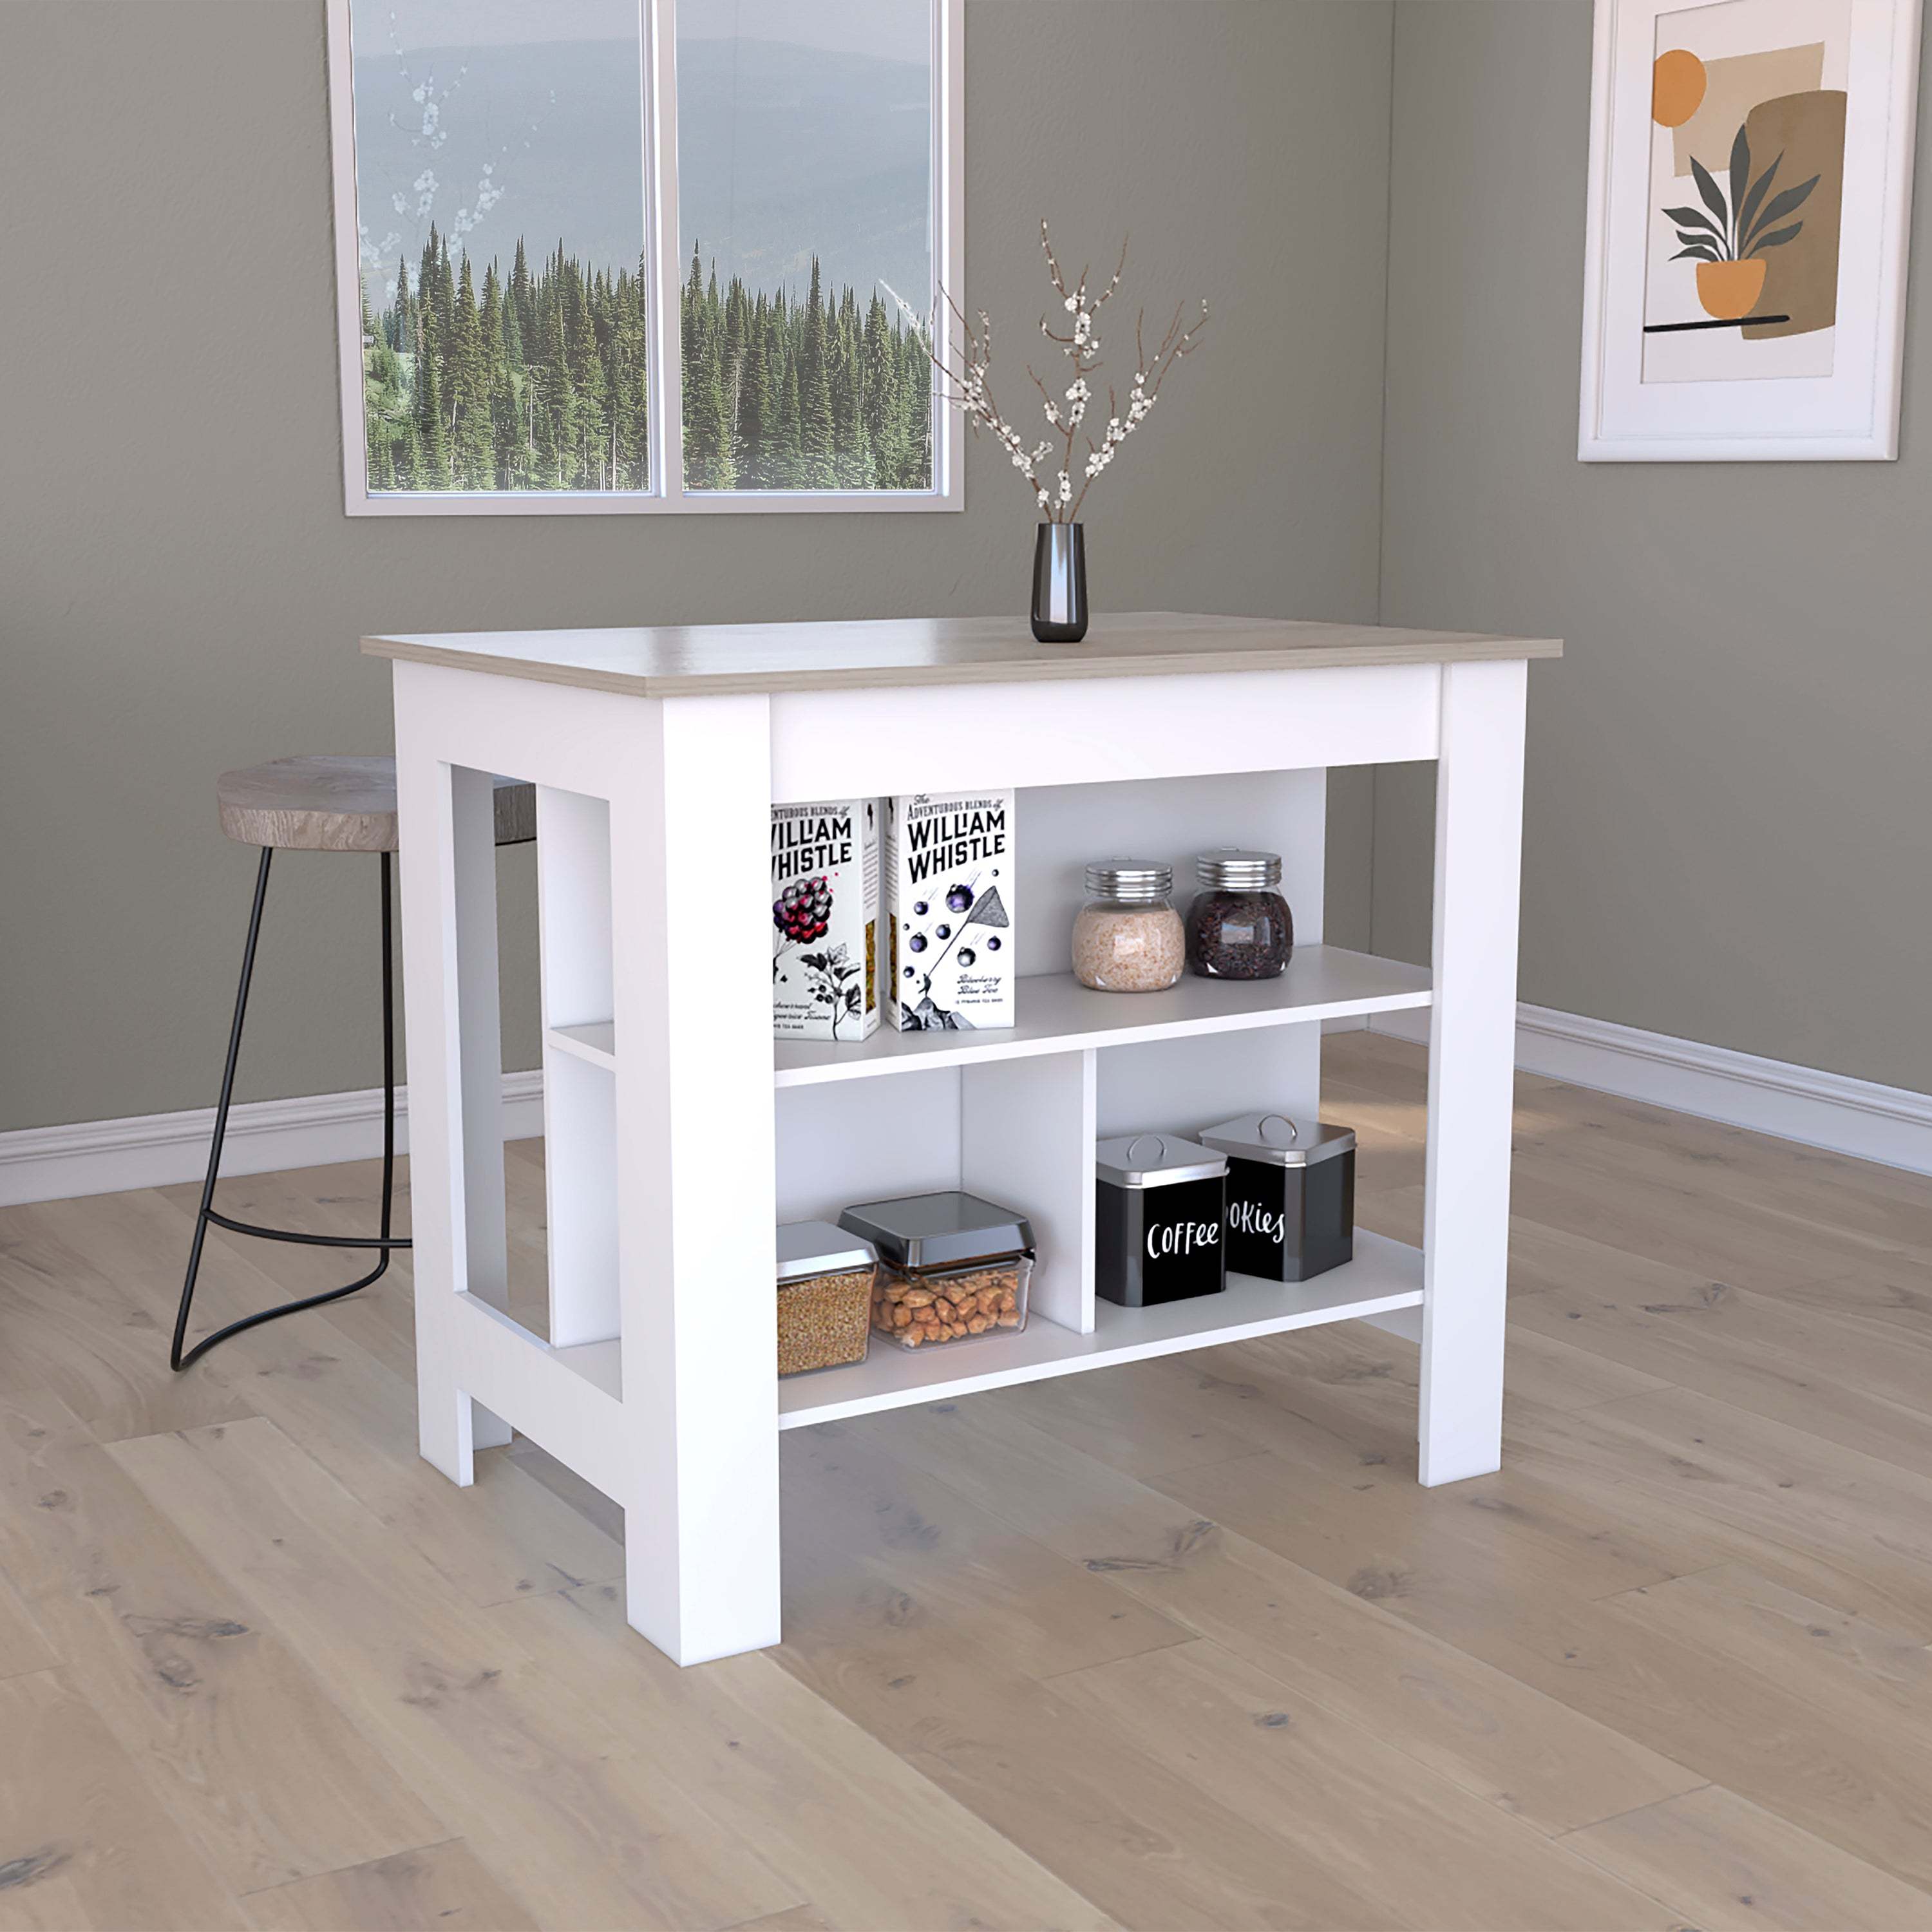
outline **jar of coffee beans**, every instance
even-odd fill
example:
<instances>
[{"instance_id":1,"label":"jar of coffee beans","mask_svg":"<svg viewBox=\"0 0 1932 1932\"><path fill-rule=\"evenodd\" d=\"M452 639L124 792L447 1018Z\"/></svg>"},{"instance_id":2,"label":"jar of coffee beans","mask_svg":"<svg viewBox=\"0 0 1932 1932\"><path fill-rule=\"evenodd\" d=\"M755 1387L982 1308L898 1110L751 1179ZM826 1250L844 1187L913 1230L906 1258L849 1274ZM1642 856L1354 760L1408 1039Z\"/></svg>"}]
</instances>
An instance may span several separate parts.
<instances>
[{"instance_id":1,"label":"jar of coffee beans","mask_svg":"<svg viewBox=\"0 0 1932 1932\"><path fill-rule=\"evenodd\" d=\"M1282 974L1292 952L1293 932L1291 910L1279 890L1282 864L1279 854L1222 847L1202 853L1196 860L1197 880L1202 889L1191 905L1186 922L1186 964L1195 974L1210 978L1246 980L1270 979Z\"/></svg>"}]
</instances>

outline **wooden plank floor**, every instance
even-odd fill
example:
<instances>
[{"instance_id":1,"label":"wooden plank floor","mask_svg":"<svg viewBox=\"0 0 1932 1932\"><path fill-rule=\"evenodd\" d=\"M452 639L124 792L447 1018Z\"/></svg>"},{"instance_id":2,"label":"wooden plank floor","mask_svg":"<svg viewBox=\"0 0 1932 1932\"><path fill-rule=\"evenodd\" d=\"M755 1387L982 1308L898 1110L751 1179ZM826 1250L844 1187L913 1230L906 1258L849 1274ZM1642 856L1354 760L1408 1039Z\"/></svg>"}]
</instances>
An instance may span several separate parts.
<instances>
[{"instance_id":1,"label":"wooden plank floor","mask_svg":"<svg viewBox=\"0 0 1932 1932\"><path fill-rule=\"evenodd\" d=\"M679 1672L622 1624L620 1523L602 1500L526 1442L479 1458L476 1489L460 1492L415 1456L407 1267L359 1298L242 1336L180 1378L164 1355L196 1190L172 1189L0 1211L0 1927L44 1932L344 1932L388 1928L953 1932L953 1928L1409 1928L1528 1932L1932 1927L1932 1182L1529 1078L1520 1080L1506 1471L1431 1493L1414 1484L1414 1351L1356 1325L1298 1334L790 1433L784 1438L786 1642L778 1650ZM1422 1056L1401 1042L1358 1034L1329 1041L1328 1114L1360 1130L1364 1222L1413 1240L1420 1223ZM235 1181L229 1212L344 1232L372 1222L374 1164ZM214 1238L198 1312L207 1324L334 1277L328 1256ZM541 1319L542 1149L507 1150L519 1312Z\"/></svg>"}]
</instances>

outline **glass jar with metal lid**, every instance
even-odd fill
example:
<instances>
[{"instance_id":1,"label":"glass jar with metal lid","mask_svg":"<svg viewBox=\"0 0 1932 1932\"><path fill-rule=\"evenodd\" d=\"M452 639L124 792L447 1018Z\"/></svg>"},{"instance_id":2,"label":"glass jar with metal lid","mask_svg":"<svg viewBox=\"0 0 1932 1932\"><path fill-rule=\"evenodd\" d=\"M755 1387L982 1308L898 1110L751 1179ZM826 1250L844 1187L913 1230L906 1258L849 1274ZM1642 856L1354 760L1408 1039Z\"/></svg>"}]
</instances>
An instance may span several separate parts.
<instances>
[{"instance_id":1,"label":"glass jar with metal lid","mask_svg":"<svg viewBox=\"0 0 1932 1932\"><path fill-rule=\"evenodd\" d=\"M1215 979L1249 980L1273 978L1282 974L1292 952L1292 914L1278 889L1282 872L1280 854L1223 847L1202 853L1196 860L1196 875L1202 890L1189 910L1186 929L1186 964L1196 975Z\"/></svg>"},{"instance_id":2,"label":"glass jar with metal lid","mask_svg":"<svg viewBox=\"0 0 1932 1932\"><path fill-rule=\"evenodd\" d=\"M1227 1244L1229 1268L1283 1282L1305 1281L1352 1259L1357 1138L1353 1130L1325 1123L1298 1122L1280 1114L1246 1114L1205 1130L1201 1141L1228 1156Z\"/></svg>"},{"instance_id":3,"label":"glass jar with metal lid","mask_svg":"<svg viewBox=\"0 0 1932 1932\"><path fill-rule=\"evenodd\" d=\"M1164 990L1178 982L1185 966L1186 950L1182 921L1171 902L1172 867L1148 859L1106 860L1086 867L1084 878L1088 898L1074 920L1071 958L1075 976L1082 985L1096 990L1133 993Z\"/></svg>"},{"instance_id":4,"label":"glass jar with metal lid","mask_svg":"<svg viewBox=\"0 0 1932 1932\"><path fill-rule=\"evenodd\" d=\"M781 1377L865 1360L868 1352L872 1306L877 1270L877 1254L870 1242L823 1220L781 1224L776 1231L778 1372Z\"/></svg>"},{"instance_id":5,"label":"glass jar with metal lid","mask_svg":"<svg viewBox=\"0 0 1932 1932\"><path fill-rule=\"evenodd\" d=\"M1126 1307L1147 1306L1222 1292L1225 1286L1224 1200L1227 1160L1220 1152L1175 1136L1150 1132L1101 1140L1096 1145L1096 1293Z\"/></svg>"},{"instance_id":6,"label":"glass jar with metal lid","mask_svg":"<svg viewBox=\"0 0 1932 1932\"><path fill-rule=\"evenodd\" d=\"M946 1191L858 1204L840 1215L840 1227L872 1243L880 1256L880 1268L872 1308L874 1331L904 1348L933 1346L1020 1330L1026 1325L1028 1284L1034 1261L1034 1237L1027 1217L968 1193Z\"/></svg>"}]
</instances>

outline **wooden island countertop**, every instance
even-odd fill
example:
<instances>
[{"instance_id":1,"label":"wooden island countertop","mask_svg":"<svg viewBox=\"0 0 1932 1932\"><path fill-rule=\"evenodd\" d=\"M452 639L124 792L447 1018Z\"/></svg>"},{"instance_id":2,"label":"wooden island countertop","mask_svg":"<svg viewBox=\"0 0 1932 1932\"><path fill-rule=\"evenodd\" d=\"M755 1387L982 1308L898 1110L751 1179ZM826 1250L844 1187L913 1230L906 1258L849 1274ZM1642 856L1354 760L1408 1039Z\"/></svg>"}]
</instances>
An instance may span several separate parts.
<instances>
[{"instance_id":1,"label":"wooden island countertop","mask_svg":"<svg viewBox=\"0 0 1932 1932\"><path fill-rule=\"evenodd\" d=\"M1040 644L1022 618L892 619L827 622L386 635L364 638L362 649L373 656L646 698L965 685L1560 657L1561 640L1272 619L1148 612L1100 616L1080 644Z\"/></svg>"}]
</instances>

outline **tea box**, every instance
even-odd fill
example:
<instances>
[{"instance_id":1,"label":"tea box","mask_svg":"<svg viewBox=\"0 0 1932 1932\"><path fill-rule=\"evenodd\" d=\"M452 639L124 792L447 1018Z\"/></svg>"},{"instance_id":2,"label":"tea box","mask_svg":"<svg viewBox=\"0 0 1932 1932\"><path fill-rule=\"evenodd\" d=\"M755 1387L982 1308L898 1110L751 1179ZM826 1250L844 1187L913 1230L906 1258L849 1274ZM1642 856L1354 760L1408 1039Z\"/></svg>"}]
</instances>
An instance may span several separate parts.
<instances>
[{"instance_id":1,"label":"tea box","mask_svg":"<svg viewBox=\"0 0 1932 1932\"><path fill-rule=\"evenodd\" d=\"M877 968L880 850L878 800L862 798L774 806L771 813L770 883L772 894L772 1029L778 1037L858 1041L875 1030L880 1015Z\"/></svg>"},{"instance_id":2,"label":"tea box","mask_svg":"<svg viewBox=\"0 0 1932 1932\"><path fill-rule=\"evenodd\" d=\"M886 800L884 870L890 945L885 994L888 1022L901 1031L1012 1028L1015 1024L1014 867L1015 794L1008 791L897 796Z\"/></svg>"}]
</instances>

